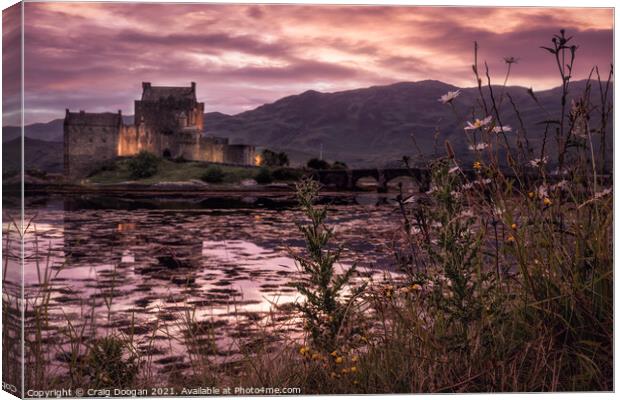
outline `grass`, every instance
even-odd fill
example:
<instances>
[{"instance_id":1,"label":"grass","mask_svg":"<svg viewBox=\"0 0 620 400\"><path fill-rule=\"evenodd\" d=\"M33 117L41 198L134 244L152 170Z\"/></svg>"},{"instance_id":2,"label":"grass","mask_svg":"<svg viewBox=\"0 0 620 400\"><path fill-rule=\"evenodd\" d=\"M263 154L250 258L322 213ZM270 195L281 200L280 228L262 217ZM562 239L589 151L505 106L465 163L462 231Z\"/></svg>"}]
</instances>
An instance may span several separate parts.
<instances>
[{"instance_id":1,"label":"grass","mask_svg":"<svg viewBox=\"0 0 620 400\"><path fill-rule=\"evenodd\" d=\"M104 170L100 171L88 178L88 182L102 184L111 184L132 181L145 184L153 184L161 182L186 182L192 180L200 180L208 170L210 164L201 162L175 162L163 159L158 159L157 164L157 172L153 175L145 178L137 179L132 178L132 174L128 165L128 160L119 160ZM239 167L220 165L219 167L224 173L222 183L227 184L238 183L242 180L247 179L253 179L257 172L256 168Z\"/></svg>"}]
</instances>

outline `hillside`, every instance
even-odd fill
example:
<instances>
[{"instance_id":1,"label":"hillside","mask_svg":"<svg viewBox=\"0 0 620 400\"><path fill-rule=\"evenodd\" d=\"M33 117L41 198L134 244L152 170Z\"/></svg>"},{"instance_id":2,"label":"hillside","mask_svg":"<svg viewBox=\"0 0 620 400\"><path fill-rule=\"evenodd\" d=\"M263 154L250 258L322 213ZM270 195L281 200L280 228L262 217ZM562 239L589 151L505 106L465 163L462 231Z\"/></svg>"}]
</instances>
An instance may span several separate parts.
<instances>
[{"instance_id":1,"label":"hillside","mask_svg":"<svg viewBox=\"0 0 620 400\"><path fill-rule=\"evenodd\" d=\"M351 165L380 165L401 159L403 155L416 156L419 148L425 157L435 153L435 142L443 152L443 142L448 138L460 157L466 159L470 155L463 131L464 123L478 97L478 88L461 89L461 94L455 102L455 109L460 118L460 123L451 107L440 103L438 99L441 95L459 88L437 81L422 81L413 83L407 82L355 90L332 93L308 91L298 95L286 97L277 101L237 115L229 116L219 113L205 114L205 128L208 134L230 137L233 142L254 143L284 151L303 149L308 153L318 155L322 143L325 157L345 161ZM544 127L539 124L553 115L559 115L560 92L559 88L535 93L542 107L538 106L524 87L509 87L505 90L511 95L525 121L525 127L532 146L536 148L540 145ZM516 113L505 96L501 106L502 123L517 128L519 124ZM581 94L586 82L576 82L571 85L573 94ZM504 90L500 87L493 87L494 94L497 99ZM598 90L593 88L592 99L599 99ZM488 89L483 89L488 100Z\"/></svg>"},{"instance_id":2,"label":"hillside","mask_svg":"<svg viewBox=\"0 0 620 400\"><path fill-rule=\"evenodd\" d=\"M50 142L26 137L24 141L25 153L25 166L26 170L35 169L51 172L62 172L63 168L63 144L59 142ZM21 139L18 137L3 143L2 152L2 165L4 174L14 171L19 171L21 167Z\"/></svg>"}]
</instances>

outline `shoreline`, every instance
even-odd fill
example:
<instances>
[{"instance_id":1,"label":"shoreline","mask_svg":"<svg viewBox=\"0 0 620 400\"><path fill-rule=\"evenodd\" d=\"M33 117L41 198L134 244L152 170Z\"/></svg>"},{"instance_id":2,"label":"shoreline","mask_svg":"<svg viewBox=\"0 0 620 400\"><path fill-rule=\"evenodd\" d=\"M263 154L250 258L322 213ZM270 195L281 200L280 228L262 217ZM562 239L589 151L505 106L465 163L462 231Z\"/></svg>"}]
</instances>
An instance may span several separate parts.
<instances>
[{"instance_id":1,"label":"shoreline","mask_svg":"<svg viewBox=\"0 0 620 400\"><path fill-rule=\"evenodd\" d=\"M198 184L190 182L161 182L156 184L125 183L117 184L93 184L89 185L71 184L54 184L26 183L24 187L24 196L49 195L66 195L70 196L77 195L108 195L128 197L147 197L154 196L177 197L225 197L248 196L275 197L296 195L294 183L288 183L244 186L240 185L220 185ZM342 190L325 187L322 194L329 197L338 196L345 196L378 193L374 190ZM2 188L4 193L9 196L18 196L21 192L21 184L4 184Z\"/></svg>"}]
</instances>

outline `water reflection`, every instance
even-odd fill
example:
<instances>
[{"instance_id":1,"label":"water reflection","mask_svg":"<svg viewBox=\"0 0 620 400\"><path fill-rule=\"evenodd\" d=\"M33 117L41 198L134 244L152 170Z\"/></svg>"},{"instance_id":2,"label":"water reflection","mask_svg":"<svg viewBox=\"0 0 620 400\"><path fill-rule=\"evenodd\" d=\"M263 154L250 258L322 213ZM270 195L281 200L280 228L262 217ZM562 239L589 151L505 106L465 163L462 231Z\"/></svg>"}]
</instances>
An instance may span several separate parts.
<instances>
[{"instance_id":1,"label":"water reflection","mask_svg":"<svg viewBox=\"0 0 620 400\"><path fill-rule=\"evenodd\" d=\"M268 316L298 300L299 296L290 283L296 279L297 269L288 250L300 251L303 244L295 224L303 219L289 198L274 199L250 198L196 200L166 199L162 201L81 197L72 199L52 198L30 199L27 219L32 221L25 239L25 278L28 298L35 301L45 269L50 271L50 319L57 322L48 333L52 337L49 352L58 352L57 363L62 364L62 352L67 351L67 340L60 335L54 336L69 317L76 324L89 324L92 328L88 335L99 335L117 331L133 335L139 346L149 349L155 361L164 370L174 365L182 370L188 350L183 343L188 327L182 322L190 309L196 324L206 324L220 347L227 349L225 357L233 357L239 351L240 337L250 340L257 323L270 324ZM322 199L330 208L329 223L337 226L336 240L344 246L343 268L355 262L369 275L381 276L383 272L393 268L392 260L385 254L397 225L393 219L393 209L384 195L368 194L337 199ZM273 326L274 335L296 335L301 331L298 325Z\"/></svg>"}]
</instances>

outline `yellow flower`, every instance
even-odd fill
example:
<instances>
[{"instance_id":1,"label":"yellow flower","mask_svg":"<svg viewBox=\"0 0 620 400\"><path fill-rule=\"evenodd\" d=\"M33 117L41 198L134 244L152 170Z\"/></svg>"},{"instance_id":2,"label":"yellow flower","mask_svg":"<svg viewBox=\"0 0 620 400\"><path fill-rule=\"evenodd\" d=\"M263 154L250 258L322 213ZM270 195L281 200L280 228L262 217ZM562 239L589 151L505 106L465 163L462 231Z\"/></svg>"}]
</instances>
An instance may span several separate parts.
<instances>
[{"instance_id":1,"label":"yellow flower","mask_svg":"<svg viewBox=\"0 0 620 400\"><path fill-rule=\"evenodd\" d=\"M331 378L334 379L338 377L338 375L334 372L331 373Z\"/></svg>"},{"instance_id":2,"label":"yellow flower","mask_svg":"<svg viewBox=\"0 0 620 400\"><path fill-rule=\"evenodd\" d=\"M512 229L515 230L517 229L517 224L515 223L514 222L511 226Z\"/></svg>"},{"instance_id":3,"label":"yellow flower","mask_svg":"<svg viewBox=\"0 0 620 400\"><path fill-rule=\"evenodd\" d=\"M534 198L535 194L534 192L529 192L528 194L529 198Z\"/></svg>"},{"instance_id":4,"label":"yellow flower","mask_svg":"<svg viewBox=\"0 0 620 400\"><path fill-rule=\"evenodd\" d=\"M317 361L318 359L319 361L321 357L320 356L318 353L314 353L312 356L312 360Z\"/></svg>"},{"instance_id":5,"label":"yellow flower","mask_svg":"<svg viewBox=\"0 0 620 400\"><path fill-rule=\"evenodd\" d=\"M353 373L357 372L357 367L354 366L350 368L350 371Z\"/></svg>"},{"instance_id":6,"label":"yellow flower","mask_svg":"<svg viewBox=\"0 0 620 400\"><path fill-rule=\"evenodd\" d=\"M304 346L302 346L299 351L299 352L301 355L305 355L308 351L309 353L309 348L308 348Z\"/></svg>"},{"instance_id":7,"label":"yellow flower","mask_svg":"<svg viewBox=\"0 0 620 400\"><path fill-rule=\"evenodd\" d=\"M343 358L342 357L338 357L335 359L335 363L337 364L341 364L343 362Z\"/></svg>"},{"instance_id":8,"label":"yellow flower","mask_svg":"<svg viewBox=\"0 0 620 400\"><path fill-rule=\"evenodd\" d=\"M344 367L341 371L342 374L347 374L349 371L349 369L345 368Z\"/></svg>"},{"instance_id":9,"label":"yellow flower","mask_svg":"<svg viewBox=\"0 0 620 400\"><path fill-rule=\"evenodd\" d=\"M359 381L355 380L353 382L354 386L355 385L359 384Z\"/></svg>"},{"instance_id":10,"label":"yellow flower","mask_svg":"<svg viewBox=\"0 0 620 400\"><path fill-rule=\"evenodd\" d=\"M333 351L333 352L329 354L333 357L337 357L338 353L337 355L337 351Z\"/></svg>"},{"instance_id":11,"label":"yellow flower","mask_svg":"<svg viewBox=\"0 0 620 400\"><path fill-rule=\"evenodd\" d=\"M514 243L515 241L515 240L514 236L510 235L509 235L507 239L507 242L510 243Z\"/></svg>"},{"instance_id":12,"label":"yellow flower","mask_svg":"<svg viewBox=\"0 0 620 400\"><path fill-rule=\"evenodd\" d=\"M473 168L476 170L481 170L482 168L482 164L478 161L476 161L475 163L474 161Z\"/></svg>"},{"instance_id":13,"label":"yellow flower","mask_svg":"<svg viewBox=\"0 0 620 400\"><path fill-rule=\"evenodd\" d=\"M351 360L353 363L357 362L358 360L358 356L356 355L354 355Z\"/></svg>"},{"instance_id":14,"label":"yellow flower","mask_svg":"<svg viewBox=\"0 0 620 400\"><path fill-rule=\"evenodd\" d=\"M549 206L553 203L552 202L549 198L545 197L543 201L543 203L545 206Z\"/></svg>"},{"instance_id":15,"label":"yellow flower","mask_svg":"<svg viewBox=\"0 0 620 400\"><path fill-rule=\"evenodd\" d=\"M417 291L421 290L423 288L418 284L413 284L411 287L412 290Z\"/></svg>"}]
</instances>

